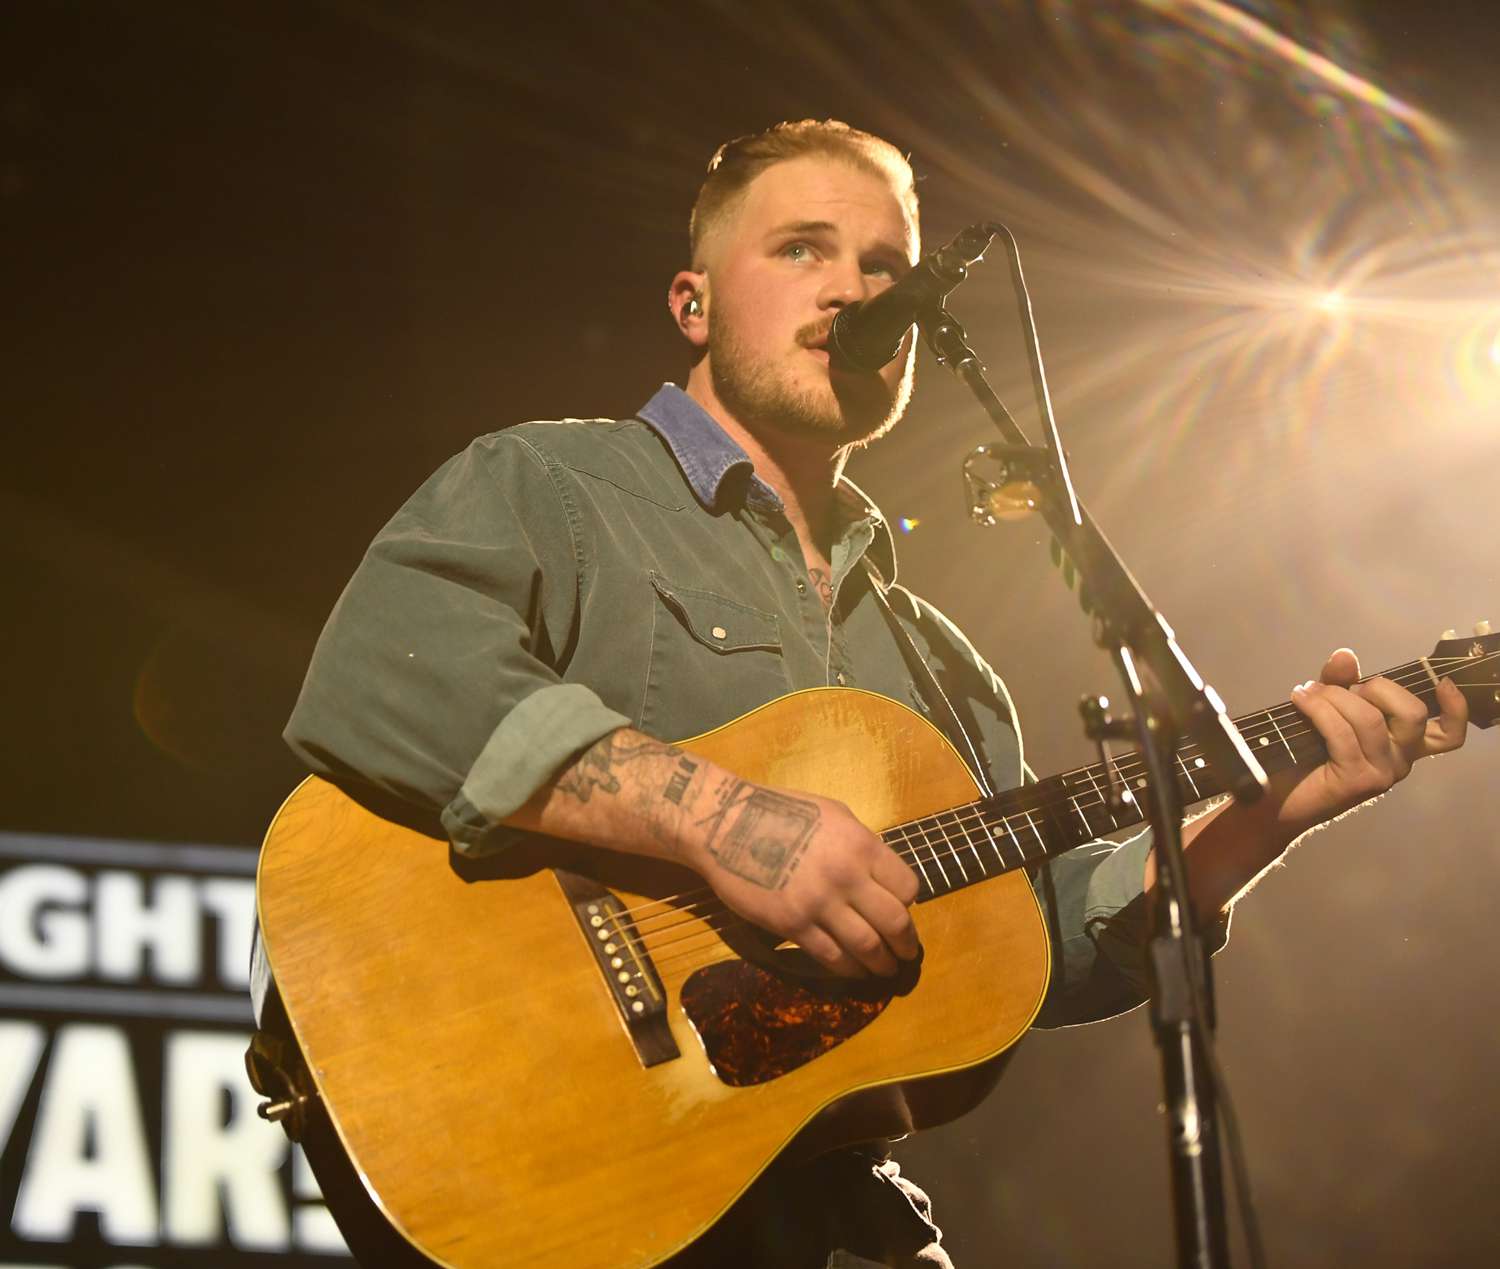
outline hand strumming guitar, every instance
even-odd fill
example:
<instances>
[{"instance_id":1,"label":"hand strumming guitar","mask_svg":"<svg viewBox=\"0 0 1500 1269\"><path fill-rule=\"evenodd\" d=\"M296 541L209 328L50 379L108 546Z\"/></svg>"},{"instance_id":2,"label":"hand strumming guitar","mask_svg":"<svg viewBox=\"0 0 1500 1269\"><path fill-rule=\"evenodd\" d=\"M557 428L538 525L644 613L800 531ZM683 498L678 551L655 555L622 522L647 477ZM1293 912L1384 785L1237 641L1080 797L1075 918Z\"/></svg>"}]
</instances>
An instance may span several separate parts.
<instances>
[{"instance_id":1,"label":"hand strumming guitar","mask_svg":"<svg viewBox=\"0 0 1500 1269\"><path fill-rule=\"evenodd\" d=\"M840 802L814 795L754 784L700 757L625 727L598 740L508 822L515 826L680 863L699 873L729 908L759 926L795 943L830 971L849 976L896 974L899 958L915 958L919 942L908 910L919 889L915 872Z\"/></svg>"}]
</instances>

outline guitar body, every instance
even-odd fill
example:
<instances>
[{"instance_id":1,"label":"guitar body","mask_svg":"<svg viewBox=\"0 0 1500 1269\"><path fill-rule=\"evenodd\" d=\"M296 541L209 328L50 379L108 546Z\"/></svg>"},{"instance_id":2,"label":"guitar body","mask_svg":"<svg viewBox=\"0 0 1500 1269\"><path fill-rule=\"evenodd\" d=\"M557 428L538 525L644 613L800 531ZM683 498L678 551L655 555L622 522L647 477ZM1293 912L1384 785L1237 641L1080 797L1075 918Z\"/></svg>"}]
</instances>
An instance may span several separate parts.
<instances>
[{"instance_id":1,"label":"guitar body","mask_svg":"<svg viewBox=\"0 0 1500 1269\"><path fill-rule=\"evenodd\" d=\"M720 1077L681 1001L692 974L737 956L707 919L672 896L703 887L696 875L651 861L557 843L528 845L476 865L451 858L447 844L377 815L330 783L311 777L290 796L267 833L257 884L262 939L296 1040L342 1148L385 1218L424 1257L462 1269L523 1264L538 1269L647 1269L683 1249L710 1227L783 1150L807 1153L943 1122L974 1106L992 1084L996 1058L1026 1031L1042 1002L1050 968L1045 924L1023 870L913 908L925 954L917 981L850 1034L737 1087ZM752 781L840 798L876 831L973 801L980 793L954 748L928 722L894 701L859 690L830 688L792 694L683 745ZM677 1055L646 1066L553 865L598 878L627 908L669 913L671 931L651 947Z\"/></svg>"}]
</instances>

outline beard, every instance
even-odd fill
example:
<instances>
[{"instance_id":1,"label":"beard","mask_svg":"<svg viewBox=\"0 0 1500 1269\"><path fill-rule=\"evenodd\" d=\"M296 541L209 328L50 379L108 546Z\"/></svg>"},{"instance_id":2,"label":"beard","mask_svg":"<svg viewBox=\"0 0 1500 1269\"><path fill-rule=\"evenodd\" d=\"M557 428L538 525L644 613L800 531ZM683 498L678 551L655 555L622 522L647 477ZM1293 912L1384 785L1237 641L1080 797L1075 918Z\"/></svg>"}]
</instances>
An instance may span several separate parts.
<instances>
[{"instance_id":1,"label":"beard","mask_svg":"<svg viewBox=\"0 0 1500 1269\"><path fill-rule=\"evenodd\" d=\"M825 439L846 447L866 444L887 432L901 418L912 394L915 340L907 348L900 376L893 387L877 373L832 372L826 380L810 384L796 382L790 367L773 363L748 349L731 322L724 322L722 309L709 331L710 370L716 396L735 417L748 426L761 425L802 439ZM801 328L794 339L798 347L812 347L826 335L829 323L821 321Z\"/></svg>"}]
</instances>

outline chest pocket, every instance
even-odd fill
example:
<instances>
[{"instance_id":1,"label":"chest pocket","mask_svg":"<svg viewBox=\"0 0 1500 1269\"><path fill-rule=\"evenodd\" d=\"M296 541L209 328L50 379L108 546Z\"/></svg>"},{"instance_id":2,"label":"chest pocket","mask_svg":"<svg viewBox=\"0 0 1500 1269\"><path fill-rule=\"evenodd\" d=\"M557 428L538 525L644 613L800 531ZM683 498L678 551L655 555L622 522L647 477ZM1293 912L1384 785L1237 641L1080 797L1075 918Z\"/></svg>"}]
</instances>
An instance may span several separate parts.
<instances>
[{"instance_id":1,"label":"chest pocket","mask_svg":"<svg viewBox=\"0 0 1500 1269\"><path fill-rule=\"evenodd\" d=\"M779 616L707 590L677 585L653 570L647 573L654 593L650 658L640 724L642 729L667 739L685 739L723 724L791 690L783 657Z\"/></svg>"}]
</instances>

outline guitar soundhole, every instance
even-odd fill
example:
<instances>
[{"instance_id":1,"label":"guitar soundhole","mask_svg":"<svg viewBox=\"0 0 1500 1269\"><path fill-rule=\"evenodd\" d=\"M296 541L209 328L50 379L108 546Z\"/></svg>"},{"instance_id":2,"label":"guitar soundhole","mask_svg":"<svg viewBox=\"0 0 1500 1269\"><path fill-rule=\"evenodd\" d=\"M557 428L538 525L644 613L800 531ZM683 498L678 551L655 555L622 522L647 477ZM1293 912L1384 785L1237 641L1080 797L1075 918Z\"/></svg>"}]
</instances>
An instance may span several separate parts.
<instances>
[{"instance_id":1,"label":"guitar soundhole","mask_svg":"<svg viewBox=\"0 0 1500 1269\"><path fill-rule=\"evenodd\" d=\"M696 1029L717 1077L733 1088L765 1083L808 1063L863 1029L885 1009L893 992L902 988L891 983L875 988L862 982L809 986L787 979L742 959L717 963L695 971L682 985L681 1005Z\"/></svg>"}]
</instances>

